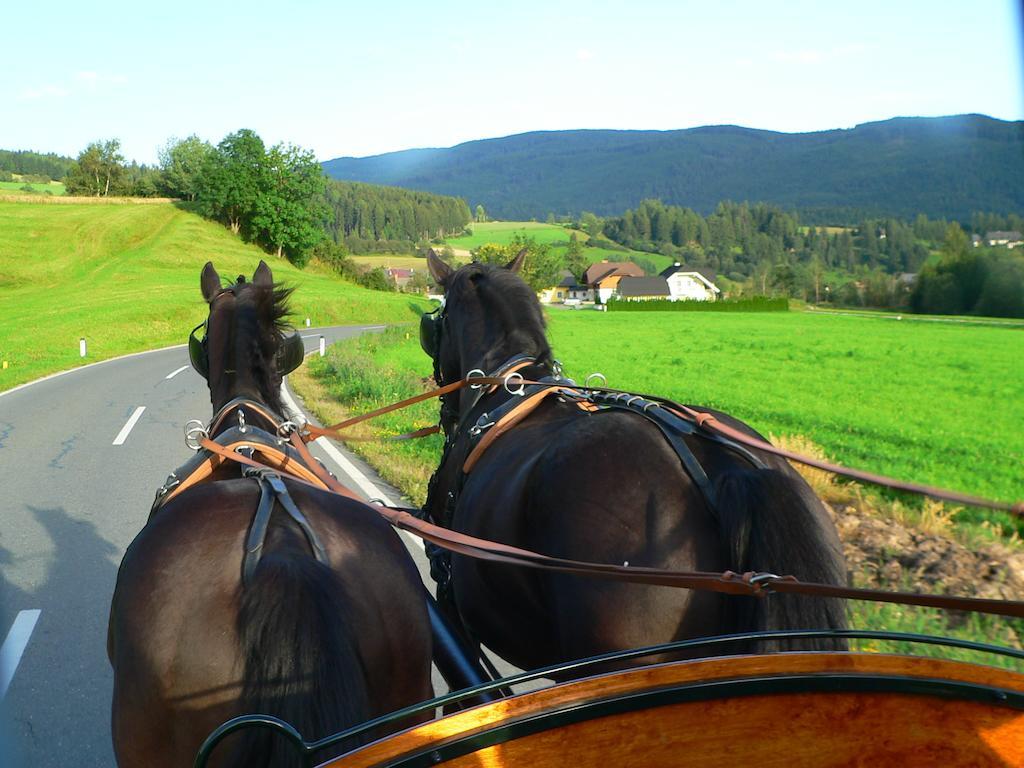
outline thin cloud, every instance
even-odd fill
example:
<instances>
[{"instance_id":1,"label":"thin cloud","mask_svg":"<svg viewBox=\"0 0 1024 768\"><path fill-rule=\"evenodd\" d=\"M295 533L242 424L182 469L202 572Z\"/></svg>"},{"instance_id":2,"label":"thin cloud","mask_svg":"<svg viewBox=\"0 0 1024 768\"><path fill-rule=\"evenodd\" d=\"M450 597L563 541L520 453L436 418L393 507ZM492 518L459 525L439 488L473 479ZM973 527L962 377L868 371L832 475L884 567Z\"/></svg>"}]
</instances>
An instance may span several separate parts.
<instances>
[{"instance_id":1,"label":"thin cloud","mask_svg":"<svg viewBox=\"0 0 1024 768\"><path fill-rule=\"evenodd\" d=\"M578 49L576 52L576 58L580 61L589 61L594 58L594 54L591 50L587 49Z\"/></svg>"}]
</instances>

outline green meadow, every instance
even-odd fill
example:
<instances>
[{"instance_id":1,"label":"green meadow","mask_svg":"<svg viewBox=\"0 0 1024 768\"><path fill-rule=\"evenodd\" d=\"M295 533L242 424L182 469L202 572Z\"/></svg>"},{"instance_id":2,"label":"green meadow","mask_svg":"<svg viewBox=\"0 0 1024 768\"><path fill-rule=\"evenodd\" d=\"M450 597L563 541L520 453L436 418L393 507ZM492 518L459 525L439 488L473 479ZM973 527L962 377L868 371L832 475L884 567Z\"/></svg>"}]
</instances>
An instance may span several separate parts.
<instances>
[{"instance_id":1,"label":"green meadow","mask_svg":"<svg viewBox=\"0 0 1024 768\"><path fill-rule=\"evenodd\" d=\"M296 324L309 317L314 325L399 322L415 319L415 309L427 303L415 297L372 291L347 283L328 271L310 267L302 271L241 241L221 226L167 202L148 205L98 204L59 205L29 202L0 202L0 294L4 319L0 327L0 359L8 364L0 370L0 391L40 376L126 353L185 342L189 331L206 316L199 288L199 271L211 259L225 280L241 274L251 276L261 257L270 265L277 280L296 287L292 305ZM79 337L87 338L89 356L84 360L79 357Z\"/></svg>"},{"instance_id":2,"label":"green meadow","mask_svg":"<svg viewBox=\"0 0 1024 768\"><path fill-rule=\"evenodd\" d=\"M40 193L49 193L53 195L65 195L65 188L63 184L59 182L51 182L47 184L41 183L33 183L29 184L33 192ZM20 181L12 181L10 182L0 182L0 194L9 193L16 193L28 194L24 188L27 183Z\"/></svg>"},{"instance_id":3,"label":"green meadow","mask_svg":"<svg viewBox=\"0 0 1024 768\"><path fill-rule=\"evenodd\" d=\"M570 237L574 233L584 246L590 237L586 233L559 225L536 222L497 222L470 223L471 235L447 239L446 243L455 248L469 251L487 243L508 245L516 235L532 238L539 244L564 244L553 246L555 251L564 254ZM621 250L593 247L585 247L584 254L592 263L603 260L616 261L625 261L631 256L643 258L655 264L659 271L671 265L672 259L666 256L625 249Z\"/></svg>"},{"instance_id":4,"label":"green meadow","mask_svg":"<svg viewBox=\"0 0 1024 768\"><path fill-rule=\"evenodd\" d=\"M1024 362L1024 328L1017 326L979 326L894 320L882 317L820 315L808 312L750 314L704 313L611 313L549 311L549 332L553 349L569 375L581 382L591 371L603 373L612 387L666 396L680 401L725 410L767 435L803 435L822 447L830 458L859 468L1005 500L1024 499ZM378 386L366 383L371 376L328 382L337 398L357 412L415 392L432 372L430 362L419 348L416 334L400 331L389 336L350 342L335 353L334 376L349 356L360 356L362 369L385 371ZM436 407L392 417L385 426L403 431L436 414ZM969 509L962 517L975 520L983 514ZM994 520L1011 527L1010 518L996 514Z\"/></svg>"},{"instance_id":5,"label":"green meadow","mask_svg":"<svg viewBox=\"0 0 1024 768\"><path fill-rule=\"evenodd\" d=\"M1020 377L1024 350L1024 328L903 321L880 317L840 316L799 312L732 315L725 313L654 313L620 314L550 311L549 332L554 350L571 377L581 381L594 370L606 374L610 386L671 397L686 402L724 409L770 436L803 435L823 447L831 459L884 473L1006 499L1024 498L1020 468L1024 459L1024 383ZM330 423L419 393L430 386L431 363L420 349L416 329L394 328L336 344L325 358L315 358L291 380L322 419ZM1021 623L977 615L949 622L939 611L852 601L849 608L852 626L939 635L1020 647ZM439 436L414 441L350 444L417 504L425 498L427 481L442 454ZM395 434L437 422L436 399L379 418L365 434ZM956 519L970 528L960 533L987 540L999 534L974 522L992 520L1010 534L1015 525L1007 516L964 510ZM1020 668L1018 661L974 658L971 652L917 646L913 652ZM909 647L862 640L854 646L867 651L911 651Z\"/></svg>"}]
</instances>

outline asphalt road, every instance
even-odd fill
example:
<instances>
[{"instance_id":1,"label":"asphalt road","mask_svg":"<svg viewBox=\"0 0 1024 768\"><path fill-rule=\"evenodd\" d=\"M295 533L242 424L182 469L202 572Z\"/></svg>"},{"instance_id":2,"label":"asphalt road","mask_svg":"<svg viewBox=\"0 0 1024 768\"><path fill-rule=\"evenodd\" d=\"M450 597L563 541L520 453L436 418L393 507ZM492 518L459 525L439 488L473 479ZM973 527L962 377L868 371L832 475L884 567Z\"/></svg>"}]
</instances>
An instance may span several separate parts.
<instances>
[{"instance_id":1,"label":"asphalt road","mask_svg":"<svg viewBox=\"0 0 1024 768\"><path fill-rule=\"evenodd\" d=\"M118 565L129 543L144 524L157 486L191 454L183 439L183 423L192 418L208 421L212 412L205 381L189 367L185 346L127 357L87 367L0 394L0 638L6 638L0 651L0 697L6 736L0 736L0 766L113 766L109 721L112 676L105 652L107 617ZM369 467L348 453L315 445L313 450L345 483L367 496L383 494L396 501L401 497L379 480ZM302 330L308 352L316 349L321 333L329 343L376 327L365 326ZM427 567L420 547L408 544L425 575ZM435 674L435 688L446 690Z\"/></svg>"}]
</instances>

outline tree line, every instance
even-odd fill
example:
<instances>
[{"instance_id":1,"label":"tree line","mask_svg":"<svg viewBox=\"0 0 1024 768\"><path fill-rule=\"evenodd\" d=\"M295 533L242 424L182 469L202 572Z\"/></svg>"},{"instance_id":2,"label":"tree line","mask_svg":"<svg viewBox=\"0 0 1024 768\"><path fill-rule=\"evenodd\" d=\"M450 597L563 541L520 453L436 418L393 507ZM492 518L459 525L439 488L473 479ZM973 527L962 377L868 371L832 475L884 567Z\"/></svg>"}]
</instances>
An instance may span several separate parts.
<instances>
[{"instance_id":1,"label":"tree line","mask_svg":"<svg viewBox=\"0 0 1024 768\"><path fill-rule=\"evenodd\" d=\"M69 195L102 196L172 197L190 203L195 211L230 228L236 234L302 266L319 243L330 240L347 252L412 251L416 243L460 233L472 218L467 204L459 198L327 179L312 152L284 142L268 147L254 131L242 128L213 145L195 136L170 140L159 150L159 165L149 166L126 162L118 138L92 142L73 159L30 152L0 152L0 173L7 169L20 174L47 171L50 178L62 180Z\"/></svg>"},{"instance_id":2,"label":"tree line","mask_svg":"<svg viewBox=\"0 0 1024 768\"><path fill-rule=\"evenodd\" d=\"M1017 215L974 213L966 230L958 223L919 214L911 221L889 218L865 218L855 227L802 226L799 215L772 205L724 202L706 217L684 207L665 205L657 200L647 200L619 217L603 219L585 212L576 225L591 234L591 243L603 238L632 249L671 256L692 267L710 267L734 283L742 292L764 295L780 295L859 306L911 309L916 312L1024 316L1024 258L1010 251L971 246L968 234L983 236L991 230L1024 230L1024 221Z\"/></svg>"}]
</instances>

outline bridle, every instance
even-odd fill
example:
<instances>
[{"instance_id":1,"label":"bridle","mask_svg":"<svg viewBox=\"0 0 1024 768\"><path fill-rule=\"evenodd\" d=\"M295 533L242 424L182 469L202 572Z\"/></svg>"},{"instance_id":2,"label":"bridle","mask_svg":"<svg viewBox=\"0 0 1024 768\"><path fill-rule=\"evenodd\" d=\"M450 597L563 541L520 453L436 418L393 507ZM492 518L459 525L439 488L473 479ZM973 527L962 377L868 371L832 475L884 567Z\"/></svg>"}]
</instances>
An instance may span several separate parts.
<instances>
[{"instance_id":1,"label":"bridle","mask_svg":"<svg viewBox=\"0 0 1024 768\"><path fill-rule=\"evenodd\" d=\"M191 365L203 378L209 380L209 362L208 339L209 317L195 327L189 335L188 348ZM293 330L292 334L284 335L276 354L276 370L283 376L293 372L303 361L305 353L304 346L299 332ZM221 297L227 294L237 296L237 285L220 291L210 302L210 307ZM203 333L201 340L197 334L201 328ZM225 369L224 373L234 373Z\"/></svg>"}]
</instances>

